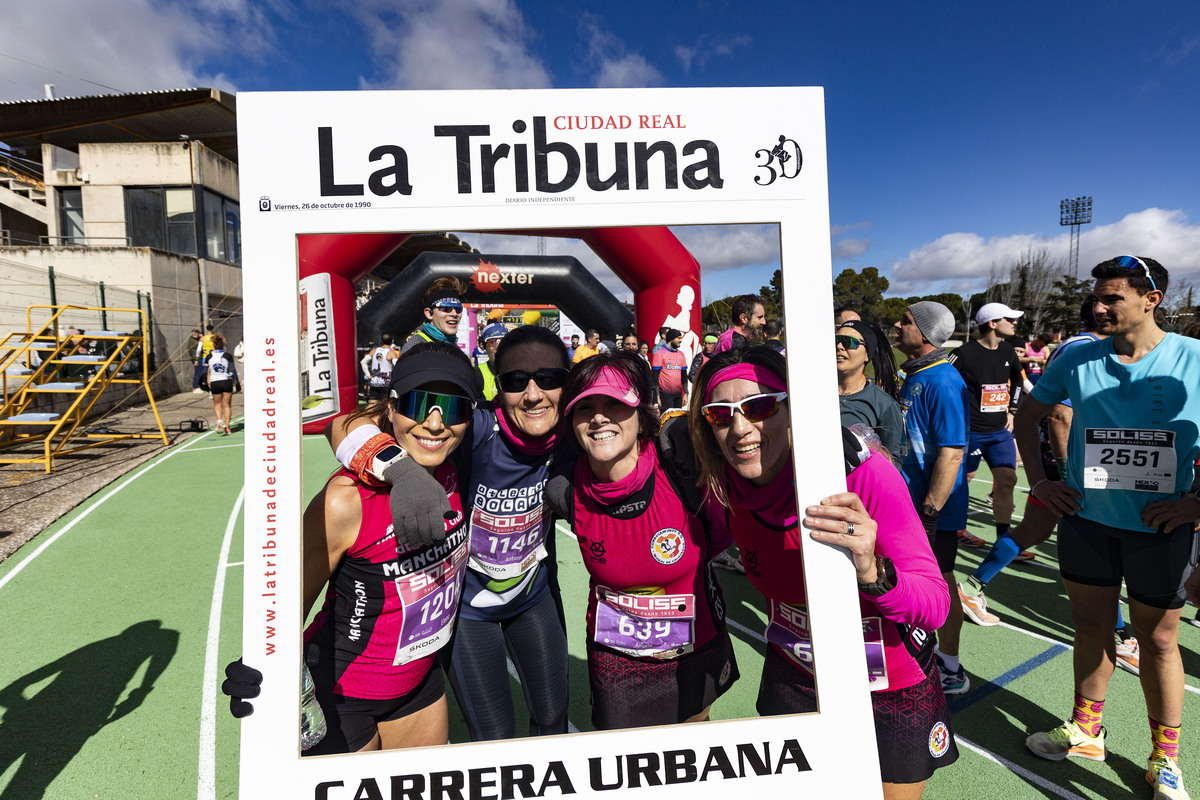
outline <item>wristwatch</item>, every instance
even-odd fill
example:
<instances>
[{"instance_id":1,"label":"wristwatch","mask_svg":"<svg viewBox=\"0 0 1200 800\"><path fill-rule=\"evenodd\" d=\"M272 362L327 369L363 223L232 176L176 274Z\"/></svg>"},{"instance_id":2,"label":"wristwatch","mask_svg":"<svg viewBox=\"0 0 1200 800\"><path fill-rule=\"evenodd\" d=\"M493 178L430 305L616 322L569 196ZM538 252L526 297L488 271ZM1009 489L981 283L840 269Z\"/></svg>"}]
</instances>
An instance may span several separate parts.
<instances>
[{"instance_id":1,"label":"wristwatch","mask_svg":"<svg viewBox=\"0 0 1200 800\"><path fill-rule=\"evenodd\" d=\"M407 452L397 444L392 444L384 448L375 455L368 469L370 474L383 483L387 483L384 473L389 467L408 457Z\"/></svg>"},{"instance_id":2,"label":"wristwatch","mask_svg":"<svg viewBox=\"0 0 1200 800\"><path fill-rule=\"evenodd\" d=\"M875 559L877 574L876 582L858 584L859 591L870 596L882 596L895 587L896 579L896 571L891 559L876 555Z\"/></svg>"}]
</instances>

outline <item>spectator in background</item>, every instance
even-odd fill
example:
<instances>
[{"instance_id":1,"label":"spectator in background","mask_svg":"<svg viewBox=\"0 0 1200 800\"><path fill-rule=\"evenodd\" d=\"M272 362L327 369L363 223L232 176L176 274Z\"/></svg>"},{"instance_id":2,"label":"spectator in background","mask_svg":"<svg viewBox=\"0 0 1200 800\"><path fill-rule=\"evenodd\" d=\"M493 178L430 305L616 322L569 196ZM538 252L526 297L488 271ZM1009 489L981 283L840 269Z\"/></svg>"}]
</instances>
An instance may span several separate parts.
<instances>
[{"instance_id":1,"label":"spectator in background","mask_svg":"<svg viewBox=\"0 0 1200 800\"><path fill-rule=\"evenodd\" d=\"M402 352L407 352L420 343L438 341L457 345L457 335L464 309L461 299L466 290L465 285L457 277L443 277L434 280L425 293L423 300L426 323L411 336L403 345Z\"/></svg>"},{"instance_id":2,"label":"spectator in background","mask_svg":"<svg viewBox=\"0 0 1200 800\"><path fill-rule=\"evenodd\" d=\"M578 334L573 334L570 340L570 344L568 348L568 352L569 358L573 359L574 355L580 344L580 338Z\"/></svg>"},{"instance_id":3,"label":"spectator in background","mask_svg":"<svg viewBox=\"0 0 1200 800\"><path fill-rule=\"evenodd\" d=\"M763 328L765 340L765 344L780 353L785 354L785 347L780 337L783 331L782 325L778 319L771 319L766 322Z\"/></svg>"},{"instance_id":4,"label":"spectator in background","mask_svg":"<svg viewBox=\"0 0 1200 800\"><path fill-rule=\"evenodd\" d=\"M688 366L685 355L679 350L683 337L682 332L676 329L669 329L664 333L665 342L663 348L654 352L650 360L657 380L660 411L674 408L684 408L687 396L687 386L684 379Z\"/></svg>"},{"instance_id":5,"label":"spectator in background","mask_svg":"<svg viewBox=\"0 0 1200 800\"><path fill-rule=\"evenodd\" d=\"M690 383L694 383L700 369L711 357L718 341L717 335L708 334L703 339L701 352L697 353L692 362L688 374L688 379Z\"/></svg>"},{"instance_id":6,"label":"spectator in background","mask_svg":"<svg viewBox=\"0 0 1200 800\"><path fill-rule=\"evenodd\" d=\"M498 392L496 374L494 370L494 360L499 344L508 332L508 328L500 323L494 323L485 327L482 333L485 355L478 362L476 368L481 378L484 398L490 401L494 399Z\"/></svg>"},{"instance_id":7,"label":"spectator in background","mask_svg":"<svg viewBox=\"0 0 1200 800\"><path fill-rule=\"evenodd\" d=\"M586 338L584 343L576 348L572 358L572 363L578 363L588 358L599 354L600 335L598 331L594 329L588 329L585 333Z\"/></svg>"},{"instance_id":8,"label":"spectator in background","mask_svg":"<svg viewBox=\"0 0 1200 800\"><path fill-rule=\"evenodd\" d=\"M635 334L629 333L624 336L621 344L621 348L629 351L636 352L639 350L639 343Z\"/></svg>"},{"instance_id":9,"label":"spectator in background","mask_svg":"<svg viewBox=\"0 0 1200 800\"><path fill-rule=\"evenodd\" d=\"M190 353L193 367L193 372L192 393L203 393L203 389L199 388L203 374L203 368L200 354L202 337L201 331L197 328L193 328L187 346L187 352Z\"/></svg>"},{"instance_id":10,"label":"spectator in background","mask_svg":"<svg viewBox=\"0 0 1200 800\"><path fill-rule=\"evenodd\" d=\"M848 306L841 306L834 309L834 317L835 327L840 327L844 322L854 320L861 320L860 315L852 308Z\"/></svg>"},{"instance_id":11,"label":"spectator in background","mask_svg":"<svg viewBox=\"0 0 1200 800\"><path fill-rule=\"evenodd\" d=\"M875 324L853 319L836 330L834 338L837 362L839 403L842 426L849 427L861 423L873 429L897 464L900 460L905 426L895 397L895 368L890 345L882 331ZM865 371L868 363L872 365L877 380L873 382L866 377Z\"/></svg>"},{"instance_id":12,"label":"spectator in background","mask_svg":"<svg viewBox=\"0 0 1200 800\"><path fill-rule=\"evenodd\" d=\"M1025 367L1026 376L1031 385L1035 385L1040 378L1050 353L1048 345L1050 340L1049 335L1044 333L1034 337L1027 345L1025 355L1019 359Z\"/></svg>"},{"instance_id":13,"label":"spectator in background","mask_svg":"<svg viewBox=\"0 0 1200 800\"><path fill-rule=\"evenodd\" d=\"M765 323L764 298L758 295L743 295L735 298L731 308L731 327L720 335L714 354L741 347L758 338L758 334Z\"/></svg>"}]
</instances>

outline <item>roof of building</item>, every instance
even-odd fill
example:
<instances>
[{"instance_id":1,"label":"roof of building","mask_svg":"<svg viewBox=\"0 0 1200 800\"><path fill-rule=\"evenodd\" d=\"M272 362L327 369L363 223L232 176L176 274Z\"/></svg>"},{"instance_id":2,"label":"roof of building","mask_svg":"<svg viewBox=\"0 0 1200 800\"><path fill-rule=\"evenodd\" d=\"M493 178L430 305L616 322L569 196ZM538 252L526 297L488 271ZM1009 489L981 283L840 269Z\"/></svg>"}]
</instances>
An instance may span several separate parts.
<instances>
[{"instance_id":1,"label":"roof of building","mask_svg":"<svg viewBox=\"0 0 1200 800\"><path fill-rule=\"evenodd\" d=\"M83 143L171 142L183 139L195 140L237 163L236 96L215 89L195 88L136 93L4 102L0 104L0 139L15 150L38 149L43 142L73 150Z\"/></svg>"}]
</instances>

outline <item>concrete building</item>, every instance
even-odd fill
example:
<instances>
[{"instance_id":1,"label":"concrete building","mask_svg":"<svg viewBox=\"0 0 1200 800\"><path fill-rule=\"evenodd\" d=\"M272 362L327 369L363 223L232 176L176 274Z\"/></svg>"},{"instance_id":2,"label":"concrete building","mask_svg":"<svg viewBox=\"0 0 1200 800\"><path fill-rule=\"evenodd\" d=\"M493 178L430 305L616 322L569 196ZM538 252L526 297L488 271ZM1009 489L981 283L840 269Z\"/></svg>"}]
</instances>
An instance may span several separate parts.
<instances>
[{"instance_id":1,"label":"concrete building","mask_svg":"<svg viewBox=\"0 0 1200 800\"><path fill-rule=\"evenodd\" d=\"M136 94L0 103L0 269L23 275L34 286L11 297L38 298L38 284L48 287L36 304L50 304L55 279L74 278L145 296L151 316L157 394L191 389L191 355L185 351L191 329L211 323L232 347L242 338L242 259L234 97L216 90L190 89ZM0 334L24 328L24 304L10 300L0 302Z\"/></svg>"}]
</instances>

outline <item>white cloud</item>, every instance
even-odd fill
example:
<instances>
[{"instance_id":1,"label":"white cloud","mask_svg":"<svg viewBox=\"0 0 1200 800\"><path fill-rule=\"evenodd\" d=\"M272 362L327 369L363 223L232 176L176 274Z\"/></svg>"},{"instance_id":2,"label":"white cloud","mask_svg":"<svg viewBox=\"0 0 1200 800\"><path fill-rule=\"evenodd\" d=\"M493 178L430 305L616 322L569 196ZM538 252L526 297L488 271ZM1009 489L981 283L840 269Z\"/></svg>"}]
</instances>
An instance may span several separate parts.
<instances>
[{"instance_id":1,"label":"white cloud","mask_svg":"<svg viewBox=\"0 0 1200 800\"><path fill-rule=\"evenodd\" d=\"M43 84L53 83L57 97L105 94L203 86L232 91L236 88L226 74L212 74L203 68L205 61L234 48L239 52L264 55L273 47L274 34L261 9L245 0L210 0L196 4L154 2L150 0L44 0L38 3L14 3L5 9L5 29L20 34L6 37L0 59L0 100L43 99Z\"/></svg>"},{"instance_id":2,"label":"white cloud","mask_svg":"<svg viewBox=\"0 0 1200 800\"><path fill-rule=\"evenodd\" d=\"M775 225L707 225L699 226L671 227L672 232L700 263L702 271L713 272L738 269L743 267L769 265L773 268L778 267L780 260L779 228Z\"/></svg>"},{"instance_id":3,"label":"white cloud","mask_svg":"<svg viewBox=\"0 0 1200 800\"><path fill-rule=\"evenodd\" d=\"M976 234L959 232L945 235L912 251L892 268L891 294L925 293L935 283L939 289L954 285L953 291L980 291L985 287L991 265L1006 266L1030 248L1047 250L1051 257L1066 260L1069 252L1069 232L1049 238L1027 233L986 239ZM1080 236L1079 273L1085 277L1093 265L1113 256L1125 253L1150 256L1161 262L1173 276L1185 277L1195 282L1200 271L1200 224L1190 224L1182 211L1152 208L1129 214L1115 223L1083 229Z\"/></svg>"},{"instance_id":4,"label":"white cloud","mask_svg":"<svg viewBox=\"0 0 1200 800\"><path fill-rule=\"evenodd\" d=\"M753 42L752 37L745 35L739 35L725 41L714 43L706 36L702 36L693 47L681 45L677 46L674 51L683 68L685 73L690 73L693 66L703 69L712 58L719 56L732 57L735 48L748 46Z\"/></svg>"},{"instance_id":5,"label":"white cloud","mask_svg":"<svg viewBox=\"0 0 1200 800\"><path fill-rule=\"evenodd\" d=\"M345 5L346 9L359 20L369 41L372 54L383 77L377 81L361 80L362 88L441 89L548 88L551 84L550 74L542 62L529 48L534 38L514 0L366 0Z\"/></svg>"},{"instance_id":6,"label":"white cloud","mask_svg":"<svg viewBox=\"0 0 1200 800\"><path fill-rule=\"evenodd\" d=\"M862 239L847 238L839 241L834 245L832 253L833 257L841 259L853 258L863 255L869 248L872 242Z\"/></svg>"},{"instance_id":7,"label":"white cloud","mask_svg":"<svg viewBox=\"0 0 1200 800\"><path fill-rule=\"evenodd\" d=\"M830 231L831 235L835 236L847 233L853 230L868 229L873 227L873 223L866 221L857 222L843 225L835 225L831 226Z\"/></svg>"},{"instance_id":8,"label":"white cloud","mask_svg":"<svg viewBox=\"0 0 1200 800\"><path fill-rule=\"evenodd\" d=\"M662 74L641 54L627 52L623 41L605 28L596 14L584 14L579 24L580 35L587 43L587 66L595 72L594 85L603 88L634 88L660 85L664 82Z\"/></svg>"}]
</instances>

